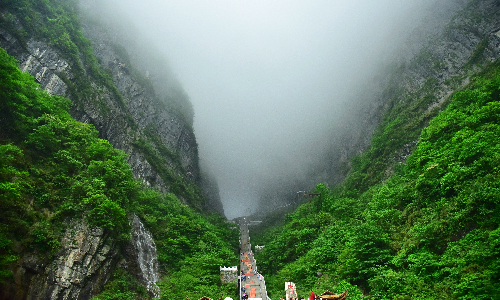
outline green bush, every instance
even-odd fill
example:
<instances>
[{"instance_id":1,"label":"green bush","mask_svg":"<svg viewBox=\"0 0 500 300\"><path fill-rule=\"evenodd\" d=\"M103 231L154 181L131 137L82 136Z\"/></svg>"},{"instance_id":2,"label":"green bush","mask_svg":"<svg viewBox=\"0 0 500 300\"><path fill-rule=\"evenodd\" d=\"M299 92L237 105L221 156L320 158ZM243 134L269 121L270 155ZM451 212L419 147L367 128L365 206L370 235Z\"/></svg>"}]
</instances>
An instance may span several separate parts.
<instances>
[{"instance_id":1,"label":"green bush","mask_svg":"<svg viewBox=\"0 0 500 300\"><path fill-rule=\"evenodd\" d=\"M237 293L233 285L221 285L219 277L219 265L237 265L238 231L230 227L223 217L209 214L203 215L188 206L181 203L175 194L165 194L145 188L133 178L131 169L123 152L113 148L108 141L100 139L93 126L75 121L68 114L69 101L61 97L51 96L39 88L32 77L19 71L16 66L17 62L0 49L0 65L2 92L0 125L4 133L0 140L0 250L0 281L8 280L12 273L9 267L23 253L30 251L39 256L50 258L59 249L64 230L69 219L85 219L90 225L104 228L105 234L121 242L130 238L129 214L136 213L153 235L157 247L161 274L167 275L161 282L162 293L168 297L189 294L192 298L205 293L209 295L222 294L234 297ZM138 297L149 298L144 288L119 269L98 299L134 299ZM203 276L190 279L183 275L186 269ZM184 282L194 289L188 290L179 288L178 282Z\"/></svg>"},{"instance_id":2,"label":"green bush","mask_svg":"<svg viewBox=\"0 0 500 300\"><path fill-rule=\"evenodd\" d=\"M415 148L405 164L400 164L389 177L381 181L381 175L373 176L373 172L384 172L390 162L384 159L394 153L395 145L399 147L408 141L406 130L396 129L412 117L409 109L403 109L383 123L373 137L371 150L352 160L353 171L343 184L330 191L322 184L316 186L322 202L304 204L286 218L284 226L276 227L257 238L265 242L266 248L257 256L261 272L266 276L269 292L274 297L281 297L283 281L293 281L305 292L316 287L334 286L341 282L348 282L360 289L355 293L362 293L374 299L493 299L500 294L497 283L500 279L500 267L498 231L500 227L500 142L500 62L496 62L474 79L467 89L455 93L448 106L422 129ZM312 205L322 209L312 211ZM326 215L329 220L319 222Z\"/></svg>"}]
</instances>

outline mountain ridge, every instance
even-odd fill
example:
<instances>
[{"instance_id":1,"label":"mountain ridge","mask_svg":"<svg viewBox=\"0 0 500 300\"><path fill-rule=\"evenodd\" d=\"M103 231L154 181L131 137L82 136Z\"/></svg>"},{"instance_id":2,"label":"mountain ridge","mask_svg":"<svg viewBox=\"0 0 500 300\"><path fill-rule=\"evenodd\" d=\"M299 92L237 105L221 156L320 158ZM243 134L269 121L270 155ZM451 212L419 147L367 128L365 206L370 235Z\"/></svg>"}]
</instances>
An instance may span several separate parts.
<instances>
[{"instance_id":1,"label":"mountain ridge","mask_svg":"<svg viewBox=\"0 0 500 300\"><path fill-rule=\"evenodd\" d=\"M500 7L498 1L470 1L452 17L443 32L423 45L422 51L395 66L385 82L378 97L379 121L364 151L345 161L345 180L330 186L319 184L313 192L321 196L309 200L284 217L282 222L267 229L256 228L253 236L257 243L266 246L257 256L272 298L281 297L282 281L293 281L298 287L299 295L307 295L310 290L325 289L341 292L349 287L350 298L397 299L488 299L497 297L498 263L497 252L498 239L498 170L495 166L498 159L498 100L499 40L497 35Z\"/></svg>"},{"instance_id":2,"label":"mountain ridge","mask_svg":"<svg viewBox=\"0 0 500 300\"><path fill-rule=\"evenodd\" d=\"M131 293L144 298L151 297L138 267L138 251L129 239L131 232L141 227L129 225L135 214L155 238L162 275L179 272L181 263L196 259L197 253L217 242L219 248L213 250L212 265L224 265L236 247L221 238L235 235L223 217L223 210L215 192L211 191L212 203L203 196L196 141L192 127L192 113L189 100L179 86L171 95L156 91L148 76L135 69L125 49L111 39L106 39L106 31L97 24L82 24L77 1L3 1L0 13L0 46L17 59L16 65L31 73L39 87L26 75L21 75L21 89L15 93L22 99L30 99L29 110L51 102L64 104L61 111L36 110L25 125L30 130L43 132L37 140L36 135L17 132L18 138L26 138L25 142L15 138L16 133L7 131L8 125L4 120L20 118L14 97L2 97L2 105L15 108L2 111L2 167L7 171L2 178L2 217L0 254L2 299L34 299L49 297L60 299L88 299L102 292L106 283L112 287L125 276ZM217 286L218 274L211 269L199 271L211 280L207 284L215 289L231 290L224 286ZM2 61L12 74L19 74L10 66L13 62L2 52ZM18 87L15 82L6 81L2 91L11 85ZM16 186L17 192L10 193L9 186ZM196 295L204 283L191 292ZM32 147L39 147L40 153L33 152ZM69 117L65 111L69 111L76 121ZM173 274L173 282L181 276ZM60 100L63 95L72 101ZM124 189L130 192L113 194ZM43 94L40 89L45 89L49 94ZM92 44L88 37L96 38ZM173 288L163 288L173 293Z\"/></svg>"}]
</instances>

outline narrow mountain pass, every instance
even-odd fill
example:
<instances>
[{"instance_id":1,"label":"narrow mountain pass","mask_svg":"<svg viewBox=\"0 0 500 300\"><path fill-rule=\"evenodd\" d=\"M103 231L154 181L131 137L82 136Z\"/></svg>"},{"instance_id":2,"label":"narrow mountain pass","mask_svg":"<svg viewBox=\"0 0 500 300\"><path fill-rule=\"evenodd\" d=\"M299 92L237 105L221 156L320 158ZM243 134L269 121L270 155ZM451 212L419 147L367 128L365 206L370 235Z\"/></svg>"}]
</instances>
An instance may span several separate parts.
<instances>
[{"instance_id":1,"label":"narrow mountain pass","mask_svg":"<svg viewBox=\"0 0 500 300\"><path fill-rule=\"evenodd\" d=\"M240 299L261 299L268 300L264 277L258 273L256 262L251 247L249 232L248 228L249 220L246 218L241 218L240 221L240 276Z\"/></svg>"}]
</instances>

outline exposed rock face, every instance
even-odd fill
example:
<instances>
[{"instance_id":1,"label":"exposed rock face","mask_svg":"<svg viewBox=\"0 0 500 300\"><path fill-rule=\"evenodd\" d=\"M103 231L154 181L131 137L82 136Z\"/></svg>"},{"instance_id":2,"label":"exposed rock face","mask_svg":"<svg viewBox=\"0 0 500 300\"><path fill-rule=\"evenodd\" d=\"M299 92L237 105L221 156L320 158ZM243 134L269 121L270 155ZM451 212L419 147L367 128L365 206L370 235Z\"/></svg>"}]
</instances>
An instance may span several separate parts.
<instances>
[{"instance_id":1,"label":"exposed rock face","mask_svg":"<svg viewBox=\"0 0 500 300\"><path fill-rule=\"evenodd\" d=\"M97 294L111 275L110 271L116 262L118 251L114 242L104 234L103 230L98 228L91 228L83 221L74 221L68 227L61 241L61 249L49 263L40 258L36 254L28 253L19 261L15 268L14 278L17 285L8 287L0 295L2 299L88 299Z\"/></svg>"},{"instance_id":2,"label":"exposed rock face","mask_svg":"<svg viewBox=\"0 0 500 300\"><path fill-rule=\"evenodd\" d=\"M173 161L166 167L171 169L179 176L198 184L200 177L198 163L198 153L196 140L192 129L188 123L166 109L166 105L156 97L154 90L148 89L138 83L131 70L132 66L126 64L122 58L115 52L109 38L103 33L102 28L94 26L85 26L85 34L92 39L96 57L101 61L103 66L111 71L114 83L123 98L117 100L117 95L104 86L95 82L91 84L95 90L94 99L84 99L72 107L72 116L79 121L93 124L100 133L100 137L109 141L113 146L126 152L129 156L128 161L132 167L135 178L143 181L146 185L158 188L162 191L169 191L169 184L165 182L147 160L141 150L134 146L134 142L141 138L145 139L144 132L147 126L150 133L157 135L162 143L179 159L180 165ZM26 44L26 48L22 47L18 41L4 29L0 29L0 47L5 49L19 61L21 70L28 72L35 77L42 87L51 94L64 96L72 98L67 86L60 75L71 81L74 76L71 67L55 50L45 43L30 38Z\"/></svg>"},{"instance_id":3,"label":"exposed rock face","mask_svg":"<svg viewBox=\"0 0 500 300\"><path fill-rule=\"evenodd\" d=\"M164 144L176 150L179 156L182 166L184 175L191 180L199 180L199 172L197 146L194 134L188 123L173 113L169 112L164 102L158 98L154 90L148 89L141 85L133 75L132 66L122 57L116 52L116 46L111 41L113 40L111 36L96 25L84 24L83 29L84 34L92 43L94 50L94 54L98 59L103 67L111 71L114 83L118 90L123 96L129 112L136 124L143 130L148 126L158 135ZM148 178L149 170L144 173L140 169L146 166L142 163L136 160L140 158L137 155L134 160L129 161L131 164L138 178ZM153 182L158 183L159 178L153 176L149 176L154 178ZM113 140L111 136L117 134L110 132L110 140ZM131 149L130 153L135 152Z\"/></svg>"},{"instance_id":4,"label":"exposed rock face","mask_svg":"<svg viewBox=\"0 0 500 300\"><path fill-rule=\"evenodd\" d=\"M201 187L205 196L206 200L205 208L208 210L214 211L224 216L224 209L221 202L220 197L218 185L216 179L212 177L208 174L203 174L202 172Z\"/></svg>"},{"instance_id":5,"label":"exposed rock face","mask_svg":"<svg viewBox=\"0 0 500 300\"><path fill-rule=\"evenodd\" d=\"M128 154L128 161L131 166L135 178L163 192L171 191L170 183L159 173L158 169L166 169L184 184L200 184L197 145L192 128L192 120L172 110L165 98L160 99L153 88L138 77L129 61L117 53L117 49L103 29L94 24L83 26L84 35L91 39L95 54L104 69L108 69L113 81L113 88L88 76L92 88L91 95L74 99L70 84L76 80L75 70L60 53L46 42L28 36L23 44L7 28L0 27L0 46L19 61L20 68L34 76L43 88L53 95L65 96L73 100L72 115L76 120L94 125L99 132L101 138L108 140L112 145ZM0 292L0 298L13 299L89 299L100 291L123 253L116 247L116 243L100 229L89 228L85 223L74 221L62 239L62 248L51 261L45 261L33 253L24 255L15 268L14 283L1 286L5 290ZM133 239L130 248L135 255L126 255L128 260L124 265L139 266L132 274L143 281L153 295L157 293L154 283L157 279L157 263L146 264L145 260L153 261L151 247L142 248L137 245L155 244L136 216L133 225ZM136 144L147 141L151 150L164 156L159 168L145 150ZM141 267L147 266L152 270L143 271ZM180 201L187 201L179 195ZM4 13L0 7L0 14Z\"/></svg>"},{"instance_id":6,"label":"exposed rock face","mask_svg":"<svg viewBox=\"0 0 500 300\"><path fill-rule=\"evenodd\" d=\"M71 69L66 61L59 58L58 54L44 43L33 40L28 40L26 52L15 38L2 28L0 28L0 46L6 50L11 55L15 56L20 63L20 69L24 72L29 72L44 89L51 95L57 95L66 96L67 86L56 73L63 73L70 79L72 78L71 73Z\"/></svg>"},{"instance_id":7,"label":"exposed rock face","mask_svg":"<svg viewBox=\"0 0 500 300\"><path fill-rule=\"evenodd\" d=\"M20 65L21 71L28 72L34 76L36 80L40 83L49 94L54 95L65 95L67 87L65 83L54 73L66 72L70 75L70 69L68 64L66 61L59 59L58 55L44 44L31 40L28 44L28 48L29 52L25 54L27 57Z\"/></svg>"},{"instance_id":8,"label":"exposed rock face","mask_svg":"<svg viewBox=\"0 0 500 300\"><path fill-rule=\"evenodd\" d=\"M409 41L387 61L391 65L380 71L373 80L362 81L358 91L353 91L353 96L348 99L354 113L330 131L329 144L319 162L308 177L299 182L287 185L282 184L283 192L273 199L272 203L278 203L277 208L282 209L299 200L296 195L288 193L299 185L311 190L320 182L333 186L341 183L349 174L352 168L350 160L368 150L371 145L372 136L384 115L388 115L396 107L410 107L426 96L433 97L432 101L420 113L420 117L434 109L441 110L444 102L454 90L469 83L469 75L480 70L486 64L500 58L500 2L493 0L478 1L474 0L452 0L448 1L436 1L435 8L426 18L424 23L413 31ZM390 164L404 163L415 147L418 136L404 142L387 159L389 165L384 173L384 178L391 176L394 169ZM273 185L262 199L263 207L268 207L269 195L277 189ZM422 128L427 124L421 123Z\"/></svg>"},{"instance_id":9,"label":"exposed rock face","mask_svg":"<svg viewBox=\"0 0 500 300\"><path fill-rule=\"evenodd\" d=\"M469 83L468 72L480 70L480 65L500 58L500 19L500 2L494 0L476 1L453 0L448 3L437 2L436 10L421 28L415 31L415 35L422 37L408 44L399 57L394 57L397 68L391 72L387 72L386 77L376 82L363 94L359 96L360 106L356 115L338 131L345 134L332 137L333 144L326 167L332 185L341 182L350 170L350 160L355 156L360 154L369 147L372 134L380 122L383 115L391 110L395 104L411 105L425 95L425 87L432 80L431 88L428 93L439 97L427 107L427 112L434 108L440 109L441 105L454 89ZM400 150L396 151L391 159L395 162L401 162L401 158L409 155L415 145L415 141L409 141ZM410 96L420 90L424 94L419 97Z\"/></svg>"},{"instance_id":10,"label":"exposed rock face","mask_svg":"<svg viewBox=\"0 0 500 300\"><path fill-rule=\"evenodd\" d=\"M158 297L159 295L159 289L156 283L159 279L157 252L156 246L152 237L148 230L144 226L140 220L136 215L133 215L131 222L132 228L132 238L127 249L129 260L137 270L133 273L140 274L139 278L147 289L153 296Z\"/></svg>"},{"instance_id":11,"label":"exposed rock face","mask_svg":"<svg viewBox=\"0 0 500 300\"><path fill-rule=\"evenodd\" d=\"M0 46L18 59L21 68L34 76L44 89L51 94L65 96L73 100L74 104L71 109L71 114L76 120L94 125L99 132L101 138L108 140L113 146L126 152L135 178L142 181L147 186L156 188L164 192L172 192L170 175L186 184L193 183L201 187L201 180L196 139L192 127L194 114L188 98L168 67L162 62L156 63L151 61L157 58L151 49L144 50L145 46L132 52L126 49L127 43L133 40L128 32L123 33L109 32L88 16L82 16L82 33L92 44L94 54L102 68L111 75L116 91L88 75L92 88L92 94L75 99L65 82L74 82L77 75L70 65L56 49L44 42L28 37L25 48L6 28L0 28ZM156 153L161 148L168 149L169 155L160 154L166 160L162 162L160 168L169 169L171 174L167 177L159 171L158 161L154 161L138 144L143 145L146 139ZM221 212L222 205L219 199L195 207ZM192 204L182 195L177 195L183 203ZM128 40L118 39L120 35L126 35ZM89 0L82 0L83 7ZM145 57L137 58L139 52ZM151 135L155 136L155 143L151 139ZM130 57L135 59L132 63ZM92 3L86 5L92 7Z\"/></svg>"},{"instance_id":12,"label":"exposed rock face","mask_svg":"<svg viewBox=\"0 0 500 300\"><path fill-rule=\"evenodd\" d=\"M141 282L152 296L159 296L159 289L156 283L159 279L158 263L155 243L152 237L136 215L132 215L130 223L132 231L131 240L124 245L125 252L121 255L120 250L115 241L104 233L103 229L90 227L83 221L72 221L66 230L61 241L61 250L48 262L36 254L32 253L25 254L16 265L14 277L15 285L5 286L6 290L0 292L0 299L28 299L32 300L43 299L89 299L99 293L111 275L114 267L123 256L127 259L121 264Z\"/></svg>"}]
</instances>

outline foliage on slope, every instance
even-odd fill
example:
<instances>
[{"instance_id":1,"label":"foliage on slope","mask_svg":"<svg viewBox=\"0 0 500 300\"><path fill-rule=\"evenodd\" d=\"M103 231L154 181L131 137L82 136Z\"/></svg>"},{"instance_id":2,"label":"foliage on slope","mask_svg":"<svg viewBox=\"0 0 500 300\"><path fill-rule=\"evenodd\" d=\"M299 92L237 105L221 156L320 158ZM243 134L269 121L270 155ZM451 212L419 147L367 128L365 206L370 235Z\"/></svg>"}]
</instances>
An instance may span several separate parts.
<instances>
[{"instance_id":1,"label":"foliage on slope","mask_svg":"<svg viewBox=\"0 0 500 300\"><path fill-rule=\"evenodd\" d=\"M331 190L320 184L316 191L322 195L289 215L285 226L275 228L258 239L258 244L266 244L266 248L257 258L271 290L271 298L281 297L283 281L294 281L299 289L299 295L305 295L310 289L319 290L332 287L338 283L345 287L347 281L375 299L491 299L500 294L498 283L500 279L500 144L500 63L496 62L480 75L474 78L468 88L455 93L446 109L430 121L429 125L421 132L416 148L404 164L398 164L392 176L385 180L366 184L367 177L358 175L369 164L355 163L353 172L343 185ZM370 153L384 151L384 144L393 141L384 139L384 133L392 130L389 122L374 137ZM351 296L360 295L359 291L352 289ZM358 161L366 158L361 156Z\"/></svg>"},{"instance_id":2,"label":"foliage on slope","mask_svg":"<svg viewBox=\"0 0 500 300\"><path fill-rule=\"evenodd\" d=\"M49 0L45 1L25 0L1 0L2 8L9 12L1 16L0 24L16 37L25 49L26 47L27 39L31 37L48 42L68 61L74 74L74 80L70 80L59 74L68 86L73 101L79 104L82 99L94 95L90 79L97 81L107 87L115 94L115 98L119 101L119 105L124 106L123 100L114 86L110 75L100 68L96 59L89 41L83 37L76 11L77 2L73 0L61 1Z\"/></svg>"},{"instance_id":3,"label":"foliage on slope","mask_svg":"<svg viewBox=\"0 0 500 300\"><path fill-rule=\"evenodd\" d=\"M185 205L180 204L178 200L171 194L159 198L155 192L148 191L136 208L144 223L150 230L154 237L158 252L158 257L162 270L166 274L158 284L161 291L161 299L183 299L187 296L192 299L198 299L204 296L217 298L222 295L236 298L237 288L232 284L221 284L219 272L219 266L234 265L238 262L237 250L238 230L230 229L224 219L218 215L202 216ZM133 278L122 270L117 270L101 295L94 298L99 300L120 299L136 299L143 294L140 285L135 282Z\"/></svg>"},{"instance_id":4,"label":"foliage on slope","mask_svg":"<svg viewBox=\"0 0 500 300\"><path fill-rule=\"evenodd\" d=\"M107 233L123 243L128 239L130 230L128 216L132 212L139 216L155 238L162 272L166 277L160 286L166 298L183 298L186 294L194 298L206 292L229 294L232 287L220 285L218 266L234 264L237 258L237 231L230 229L222 217L215 215L202 215L180 202L174 194L161 194L153 190L149 190L133 179L130 167L126 162L124 153L113 148L107 141L100 139L93 126L75 121L67 112L71 102L63 97L51 96L41 89L31 76L18 70L16 61L0 48L0 206L0 281L11 281L12 272L9 266L29 251L48 260L59 249L61 236L69 219L84 219L91 225L103 227ZM103 296L119 289L133 298L142 295L140 285L132 284L123 290L122 280L130 275L118 270ZM195 278L185 278L184 273L197 274ZM101 299L116 299L107 297Z\"/></svg>"},{"instance_id":5,"label":"foliage on slope","mask_svg":"<svg viewBox=\"0 0 500 300\"><path fill-rule=\"evenodd\" d=\"M68 87L68 96L75 107L82 107L84 103L91 102L93 107L104 117L109 117L111 113L124 116L124 121L122 125L129 129L128 137L135 140L131 142L137 151L142 153L153 169L170 189L169 190L201 212L204 202L202 192L198 186L182 174L186 173L181 164L178 151L171 149L161 141L156 132L156 125L152 124L145 130L141 131L131 115L127 106L126 100L114 84L112 75L110 71L100 66L98 60L94 55L91 43L83 35L78 14L78 1L72 0L46 0L42 1L34 0L0 0L0 27L16 38L23 48L27 49L27 41L32 38L46 43L56 50L60 56L68 62L71 72L69 76L63 72L57 74ZM175 115L185 123L190 132L185 132L193 137L192 126L192 108L187 97L179 92L179 97L170 96L164 100L160 100L155 94L152 83L130 65L131 72L136 81L152 94L152 99L158 107ZM115 112L103 99L101 94L105 91L109 92L114 105L121 111ZM117 46L117 54L126 62L130 61L124 49ZM198 173L197 169L192 172Z\"/></svg>"},{"instance_id":6,"label":"foliage on slope","mask_svg":"<svg viewBox=\"0 0 500 300\"><path fill-rule=\"evenodd\" d=\"M65 218L83 215L90 224L103 227L111 231L120 239L126 239L129 229L128 222L124 208L130 206L133 201L139 197L139 185L133 180L130 168L125 162L123 153L112 148L108 142L97 137L97 131L90 125L74 121L67 112L70 103L66 98L51 96L42 90L30 75L20 72L14 59L9 56L1 48L1 102L0 125L2 134L1 139L1 168L2 234L7 240L21 241L21 251L29 247L40 253L57 249Z\"/></svg>"},{"instance_id":7,"label":"foliage on slope","mask_svg":"<svg viewBox=\"0 0 500 300\"><path fill-rule=\"evenodd\" d=\"M352 161L354 169L347 165L344 171L353 170L346 183L348 189L364 192L373 185L387 179L393 172L394 164L405 161L407 155L413 150L422 130L441 109L447 105L448 96L456 89L468 83L469 77L499 57L498 38L495 34L499 15L498 4L495 0L449 1L456 10L450 20L444 15L428 17L432 19L448 20L442 26L432 27L435 33L424 38L417 38L409 43L416 47L399 58L395 58L392 65L384 73L390 75L380 82L383 87L379 96L375 95L378 89L373 89L374 95L366 101L380 101L383 105L378 126L375 131L369 149ZM421 29L416 28L416 37ZM426 25L422 31L430 30Z\"/></svg>"}]
</instances>

